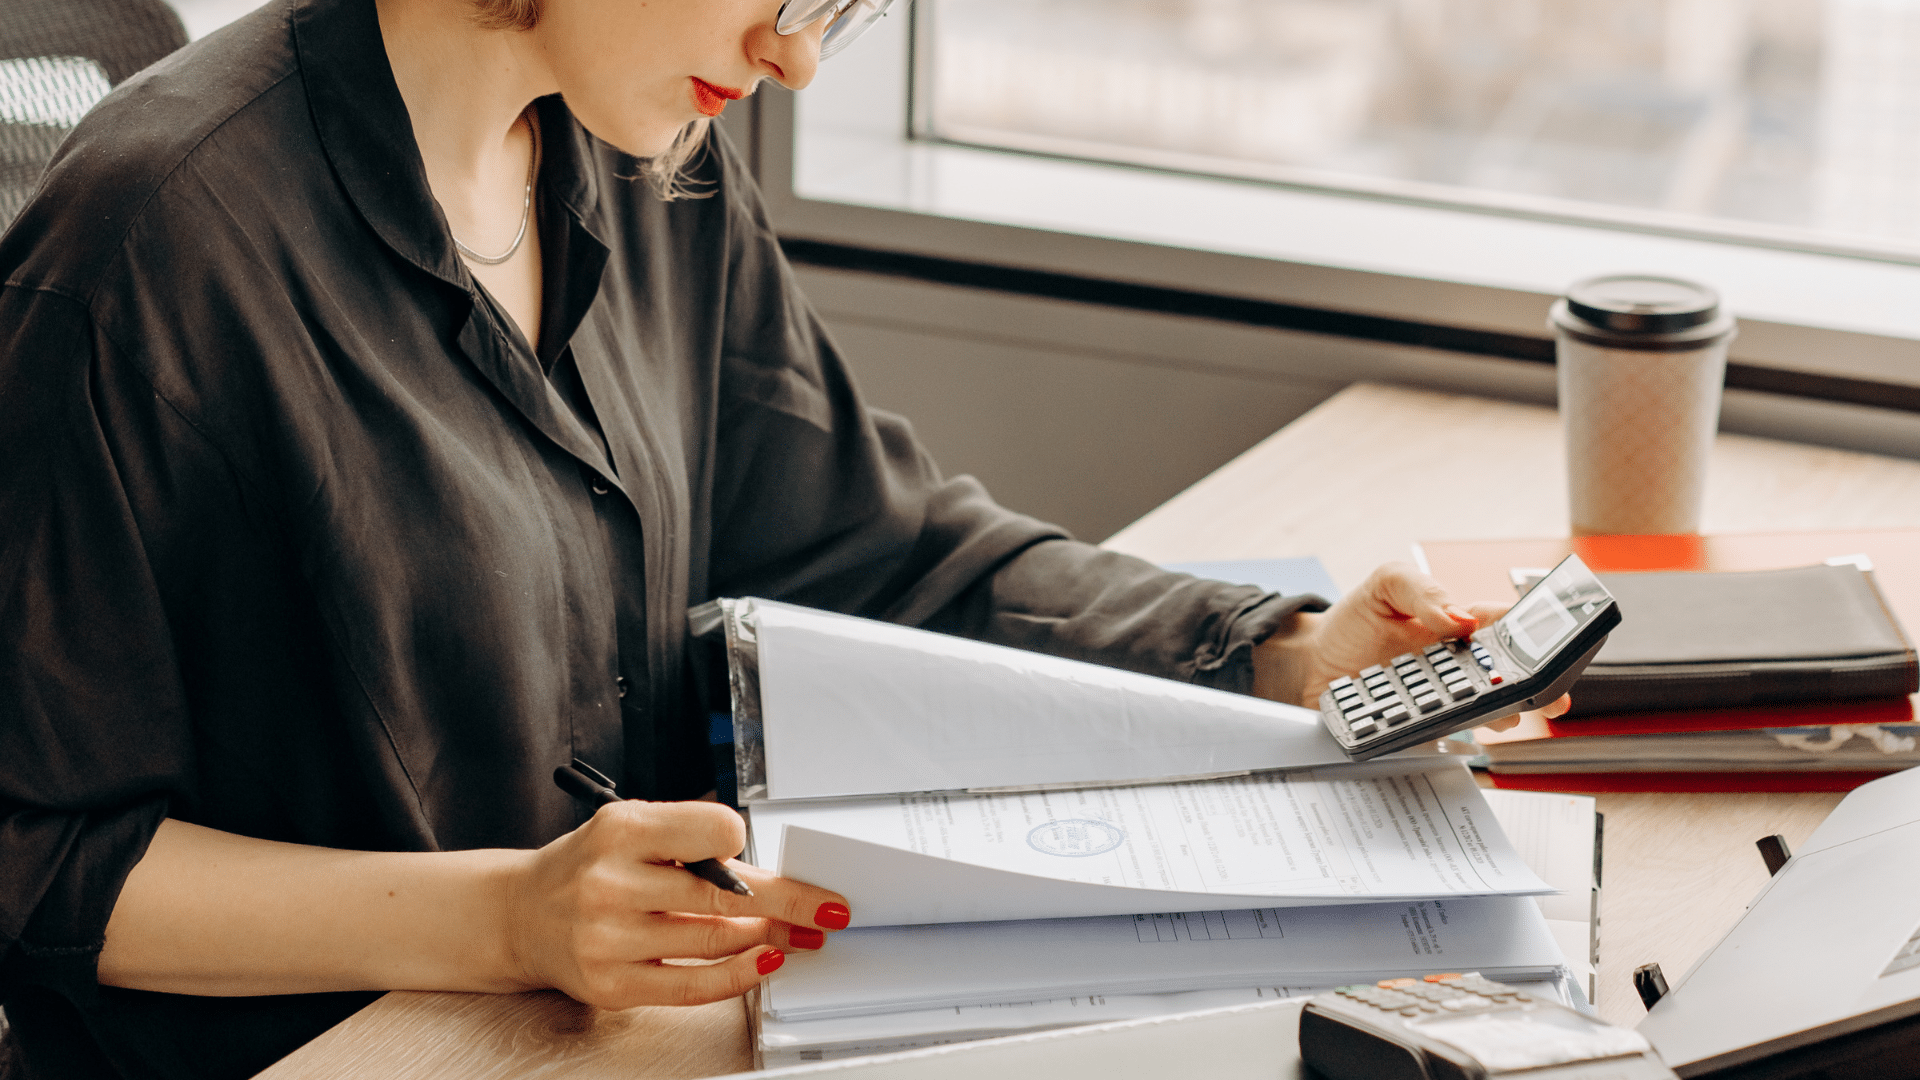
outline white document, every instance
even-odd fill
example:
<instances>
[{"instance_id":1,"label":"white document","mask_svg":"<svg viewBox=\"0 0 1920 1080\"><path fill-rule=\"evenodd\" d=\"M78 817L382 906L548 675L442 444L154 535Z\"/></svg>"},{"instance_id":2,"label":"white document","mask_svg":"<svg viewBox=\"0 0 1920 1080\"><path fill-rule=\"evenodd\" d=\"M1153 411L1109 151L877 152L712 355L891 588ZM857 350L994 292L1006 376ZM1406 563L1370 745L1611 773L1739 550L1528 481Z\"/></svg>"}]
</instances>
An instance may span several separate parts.
<instances>
[{"instance_id":1,"label":"white document","mask_svg":"<svg viewBox=\"0 0 1920 1080\"><path fill-rule=\"evenodd\" d=\"M1478 971L1494 979L1551 977L1563 967L1561 953L1532 900L1514 896L1399 903L1195 912L1096 918L851 929L834 935L822 951L794 953L763 986L763 1009L781 1021L1094 994L1156 993L1241 986L1334 985L1437 971Z\"/></svg>"},{"instance_id":2,"label":"white document","mask_svg":"<svg viewBox=\"0 0 1920 1080\"><path fill-rule=\"evenodd\" d=\"M1216 907L1297 906L1406 898L1535 894L1550 891L1512 848L1462 764L1429 758L1417 772L1403 762L1254 775L1205 781L1085 790L908 796L860 800L757 804L750 811L756 859L785 875L847 895L857 926L1072 917Z\"/></svg>"},{"instance_id":3,"label":"white document","mask_svg":"<svg viewBox=\"0 0 1920 1080\"><path fill-rule=\"evenodd\" d=\"M1312 995L1323 988L1271 986L1159 994L1093 995L811 1020L784 1021L760 1014L758 1040L760 1048L843 1048L896 1049L1041 1029L1136 1018Z\"/></svg>"},{"instance_id":4,"label":"white document","mask_svg":"<svg viewBox=\"0 0 1920 1080\"><path fill-rule=\"evenodd\" d=\"M762 1077L829 1076L836 1080L958 1080L1098 1077L1102 1080L1165 1080L1170 1077L1203 1077L1207 1080L1274 1080L1300 1072L1294 1036L1303 1002L1289 999L1230 1006L1225 1008L1020 1033L986 1042L964 1042L902 1053L884 1053L857 1061L832 1061L746 1075L746 1080Z\"/></svg>"},{"instance_id":5,"label":"white document","mask_svg":"<svg viewBox=\"0 0 1920 1080\"><path fill-rule=\"evenodd\" d=\"M1348 760L1313 710L1127 671L875 621L754 599L767 798L776 800L1077 782L1115 783L1154 778L1331 764Z\"/></svg>"},{"instance_id":6,"label":"white document","mask_svg":"<svg viewBox=\"0 0 1920 1080\"><path fill-rule=\"evenodd\" d=\"M837 1051L829 1055L816 1055L808 1060L905 1049L1041 1029L1179 1013L1251 1003L1313 996L1334 986L1281 985L1154 994L1092 995L823 1019L786 1021L759 1014L758 1044L763 1051L812 1049ZM1571 1006L1573 1002L1562 979L1514 980L1537 996Z\"/></svg>"},{"instance_id":7,"label":"white document","mask_svg":"<svg viewBox=\"0 0 1920 1080\"><path fill-rule=\"evenodd\" d=\"M1592 796L1492 789L1481 793L1522 860L1558 892L1536 899L1548 919L1587 923L1592 919L1593 892L1598 886L1595 876L1596 802Z\"/></svg>"},{"instance_id":8,"label":"white document","mask_svg":"<svg viewBox=\"0 0 1920 1080\"><path fill-rule=\"evenodd\" d=\"M1597 1000L1598 926L1598 837L1596 803L1592 796L1492 789L1482 793L1504 830L1526 863L1559 892L1533 898L1547 918L1547 926L1560 944L1572 974L1591 1001Z\"/></svg>"}]
</instances>

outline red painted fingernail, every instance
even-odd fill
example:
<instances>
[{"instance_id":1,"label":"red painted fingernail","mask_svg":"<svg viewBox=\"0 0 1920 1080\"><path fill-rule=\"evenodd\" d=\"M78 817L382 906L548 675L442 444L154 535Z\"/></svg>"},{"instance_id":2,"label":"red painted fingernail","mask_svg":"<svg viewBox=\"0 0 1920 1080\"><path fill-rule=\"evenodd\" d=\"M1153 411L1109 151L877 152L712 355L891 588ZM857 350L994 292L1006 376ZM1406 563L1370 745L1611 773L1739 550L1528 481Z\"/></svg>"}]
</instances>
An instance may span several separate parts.
<instances>
[{"instance_id":1,"label":"red painted fingernail","mask_svg":"<svg viewBox=\"0 0 1920 1080\"><path fill-rule=\"evenodd\" d=\"M793 927L789 933L789 946L805 950L816 950L823 947L826 936L824 931L809 927Z\"/></svg>"},{"instance_id":2,"label":"red painted fingernail","mask_svg":"<svg viewBox=\"0 0 1920 1080\"><path fill-rule=\"evenodd\" d=\"M834 930L844 929L849 925L851 916L850 910L844 905L830 902L821 905L815 913L814 922L824 928Z\"/></svg>"},{"instance_id":3,"label":"red painted fingernail","mask_svg":"<svg viewBox=\"0 0 1920 1080\"><path fill-rule=\"evenodd\" d=\"M759 974L763 976L770 974L782 966L785 958L785 953L778 949L770 949L758 957L756 961L756 967Z\"/></svg>"}]
</instances>

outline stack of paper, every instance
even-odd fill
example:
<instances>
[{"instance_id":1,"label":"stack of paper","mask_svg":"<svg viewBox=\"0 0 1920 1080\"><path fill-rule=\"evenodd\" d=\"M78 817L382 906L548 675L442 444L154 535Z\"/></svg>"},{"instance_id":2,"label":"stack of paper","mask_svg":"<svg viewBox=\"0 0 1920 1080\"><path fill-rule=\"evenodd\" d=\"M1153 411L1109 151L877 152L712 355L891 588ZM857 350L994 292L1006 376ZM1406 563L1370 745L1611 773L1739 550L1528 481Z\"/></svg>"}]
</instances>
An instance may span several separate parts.
<instances>
[{"instance_id":1,"label":"stack of paper","mask_svg":"<svg viewBox=\"0 0 1920 1080\"><path fill-rule=\"evenodd\" d=\"M758 805L751 812L756 854L801 880L839 882L863 925L1070 917L1214 907L1304 906L1427 898L1531 895L1552 891L1519 859L1463 766L1445 759L1429 758L1163 784L1009 793L951 793Z\"/></svg>"},{"instance_id":2,"label":"stack of paper","mask_svg":"<svg viewBox=\"0 0 1920 1080\"><path fill-rule=\"evenodd\" d=\"M855 921L817 953L794 952L761 992L765 1046L851 1047L1125 1017L1418 973L1472 970L1500 979L1559 979L1567 963L1534 899L1554 890L1528 867L1462 765L1436 756L1348 763L1311 711L1130 673L759 601L731 601L727 622L737 715L749 717L740 762L755 862L847 895ZM982 787L1007 777L1037 787ZM1144 782L1164 773L1213 775Z\"/></svg>"},{"instance_id":3,"label":"stack of paper","mask_svg":"<svg viewBox=\"0 0 1920 1080\"><path fill-rule=\"evenodd\" d=\"M1152 994L1093 994L816 1019L782 1020L763 1012L758 1019L757 1049L765 1068L852 1057L1084 1024L1176 1013L1318 993L1338 984L1297 983ZM1574 1006L1594 1000L1597 957L1597 818L1592 797L1512 791L1481 792L1523 859L1559 892L1533 898L1570 971L1544 980L1509 976L1507 981L1533 985L1535 992ZM1154 918L1156 943L1163 928L1175 930L1195 915ZM835 946L862 931L834 935ZM1524 914L1516 923L1524 927L1534 920Z\"/></svg>"}]
</instances>

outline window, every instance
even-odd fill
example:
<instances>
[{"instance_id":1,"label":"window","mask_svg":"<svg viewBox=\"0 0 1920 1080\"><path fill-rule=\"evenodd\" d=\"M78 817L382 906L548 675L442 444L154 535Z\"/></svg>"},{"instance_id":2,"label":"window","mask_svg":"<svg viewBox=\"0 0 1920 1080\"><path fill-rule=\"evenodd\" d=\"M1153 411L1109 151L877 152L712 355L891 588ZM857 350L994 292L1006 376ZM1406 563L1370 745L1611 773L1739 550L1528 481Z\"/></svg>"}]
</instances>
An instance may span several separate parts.
<instances>
[{"instance_id":1,"label":"window","mask_svg":"<svg viewBox=\"0 0 1920 1080\"><path fill-rule=\"evenodd\" d=\"M1581 220L1626 221L1688 233L1767 238L1819 249L1861 248L1902 257L1920 249L1920 4L1891 0L922 0L923 136L959 142Z\"/></svg>"},{"instance_id":2,"label":"window","mask_svg":"<svg viewBox=\"0 0 1920 1080\"><path fill-rule=\"evenodd\" d=\"M756 100L759 165L782 235L803 243L940 258L1197 292L1543 341L1545 308L1571 281L1606 272L1659 271L1713 284L1743 321L1733 358L1744 366L1856 382L1832 400L1920 407L1920 392L1890 399L1883 386L1920 387L1920 237L1908 241L1906 159L1920 125L1920 80L1911 122L1900 119L1920 62L1849 60L1874 108L1838 93L1810 98L1829 39L1770 29L1806 0L1166 0L918 0L826 66L806 92ZM1677 32L1678 12L1747 11L1748 47L1688 61L1690 71L1739 72L1743 120L1706 169L1690 146L1703 108L1597 140L1598 121L1575 122L1573 89L1559 93L1553 116L1521 125L1511 95L1453 114L1382 105L1395 61L1365 60L1356 41L1393 42L1395 20L1414 10L1487 14L1526 6L1557 12L1637 9L1655 44ZM1204 21L1265 11L1270 43L1302 40L1272 64L1334 67L1286 91L1319 107L1158 105L1173 81L1126 68L1120 14ZM1819 219L1822 140L1845 141L1817 121L1822 108L1865 123L1877 112L1895 117L1856 151L1887 163L1867 192L1831 201L1895 223L1866 232L1838 212ZM979 59L1042 47L1111 60L1094 92L1058 92L1035 70L1018 105L1020 63ZM1823 29L1848 10L1884 16L1876 47L1897 54L1895 27L1920 14L1911 0L1830 0L1816 8ZM1239 117L1268 113L1295 117L1261 136L1232 141ZM1645 43L1633 77L1665 86L1669 69ZM1461 152L1414 153L1444 139L1476 148L1478 171L1460 169ZM1162 67L1182 57L1169 32L1147 33L1136 52L1159 40ZM1508 90L1527 82L1518 48L1505 51ZM1767 55L1751 42L1786 37L1799 60ZM1770 125L1754 118L1791 112L1785 87L1799 86L1799 118ZM1108 119L1082 127L1062 117L1075 104ZM1102 11L1115 13L1097 36L1069 41ZM1305 13L1329 16L1317 37L1297 29ZM1585 154L1612 162L1608 170L1565 164ZM1542 133L1588 132L1586 146ZM1831 167L1851 183L1869 170ZM1664 168L1630 165L1636 153Z\"/></svg>"}]
</instances>

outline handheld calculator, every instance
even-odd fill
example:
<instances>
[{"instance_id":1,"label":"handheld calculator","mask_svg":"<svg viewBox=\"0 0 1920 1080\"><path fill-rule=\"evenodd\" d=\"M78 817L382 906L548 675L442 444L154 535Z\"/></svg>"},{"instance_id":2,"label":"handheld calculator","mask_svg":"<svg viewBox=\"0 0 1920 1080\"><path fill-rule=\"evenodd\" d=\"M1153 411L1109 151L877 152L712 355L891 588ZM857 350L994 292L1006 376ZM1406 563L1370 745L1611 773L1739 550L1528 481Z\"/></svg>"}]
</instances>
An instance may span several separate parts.
<instances>
[{"instance_id":1,"label":"handheld calculator","mask_svg":"<svg viewBox=\"0 0 1920 1080\"><path fill-rule=\"evenodd\" d=\"M1570 555L1525 593L1503 618L1465 638L1442 642L1334 681L1319 699L1323 722L1351 759L1366 760L1547 703L1562 695L1592 659L1622 617L1612 596L1577 556Z\"/></svg>"},{"instance_id":2,"label":"handheld calculator","mask_svg":"<svg viewBox=\"0 0 1920 1080\"><path fill-rule=\"evenodd\" d=\"M1302 1009L1299 1031L1301 1061L1325 1080L1483 1080L1523 1073L1526 1080L1668 1080L1675 1077L1643 1036L1631 1030L1612 1026L1514 987L1469 974L1439 974L1344 987L1313 997Z\"/></svg>"}]
</instances>

